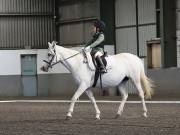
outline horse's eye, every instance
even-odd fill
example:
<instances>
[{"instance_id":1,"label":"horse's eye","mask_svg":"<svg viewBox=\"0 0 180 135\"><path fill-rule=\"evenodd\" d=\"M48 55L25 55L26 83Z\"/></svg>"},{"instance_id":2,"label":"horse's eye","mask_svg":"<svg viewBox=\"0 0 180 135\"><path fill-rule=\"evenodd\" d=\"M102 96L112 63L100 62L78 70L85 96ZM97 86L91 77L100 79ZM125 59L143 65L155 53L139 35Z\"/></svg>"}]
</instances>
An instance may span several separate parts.
<instances>
[{"instance_id":1,"label":"horse's eye","mask_svg":"<svg viewBox=\"0 0 180 135\"><path fill-rule=\"evenodd\" d=\"M48 52L48 56L51 56L50 52L49 54Z\"/></svg>"}]
</instances>

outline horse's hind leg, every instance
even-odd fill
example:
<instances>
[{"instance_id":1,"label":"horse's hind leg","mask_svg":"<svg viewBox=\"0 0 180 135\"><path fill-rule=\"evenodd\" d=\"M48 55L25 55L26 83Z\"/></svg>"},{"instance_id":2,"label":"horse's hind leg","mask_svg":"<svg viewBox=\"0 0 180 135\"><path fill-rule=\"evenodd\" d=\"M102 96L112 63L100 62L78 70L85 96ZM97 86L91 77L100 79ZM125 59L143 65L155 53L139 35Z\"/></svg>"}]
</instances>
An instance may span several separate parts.
<instances>
[{"instance_id":1,"label":"horse's hind leg","mask_svg":"<svg viewBox=\"0 0 180 135\"><path fill-rule=\"evenodd\" d=\"M121 115L122 115L123 110L125 103L127 100L128 96L128 92L125 88L126 81L124 82L122 82L118 87L119 92L121 93L122 99L121 103L118 109L118 111L116 117L117 118Z\"/></svg>"},{"instance_id":2,"label":"horse's hind leg","mask_svg":"<svg viewBox=\"0 0 180 135\"><path fill-rule=\"evenodd\" d=\"M100 111L97 105L93 94L91 90L86 90L85 92L86 94L89 98L93 104L96 112L96 117L94 118L99 119L100 119Z\"/></svg>"}]
</instances>

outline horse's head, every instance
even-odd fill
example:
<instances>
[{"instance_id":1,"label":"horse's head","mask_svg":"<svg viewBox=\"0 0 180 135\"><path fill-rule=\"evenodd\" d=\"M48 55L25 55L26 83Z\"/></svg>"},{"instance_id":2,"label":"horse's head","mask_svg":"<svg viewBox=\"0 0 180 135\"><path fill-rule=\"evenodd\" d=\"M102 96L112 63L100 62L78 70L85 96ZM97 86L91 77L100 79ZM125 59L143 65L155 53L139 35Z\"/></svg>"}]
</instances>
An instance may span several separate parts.
<instances>
[{"instance_id":1,"label":"horse's head","mask_svg":"<svg viewBox=\"0 0 180 135\"><path fill-rule=\"evenodd\" d=\"M45 72L48 72L49 68L50 66L51 68L51 64L57 61L55 60L56 58L56 43L58 42L54 41L52 43L48 42L48 61L45 61L44 59L45 64L41 67L41 70Z\"/></svg>"}]
</instances>

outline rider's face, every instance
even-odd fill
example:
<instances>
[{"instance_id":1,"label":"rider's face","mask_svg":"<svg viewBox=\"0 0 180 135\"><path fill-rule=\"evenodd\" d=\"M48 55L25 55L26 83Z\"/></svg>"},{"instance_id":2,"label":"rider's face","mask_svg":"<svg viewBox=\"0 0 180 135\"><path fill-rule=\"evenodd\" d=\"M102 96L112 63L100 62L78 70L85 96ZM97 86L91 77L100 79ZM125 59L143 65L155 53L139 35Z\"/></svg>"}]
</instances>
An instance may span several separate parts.
<instances>
[{"instance_id":1,"label":"rider's face","mask_svg":"<svg viewBox=\"0 0 180 135\"><path fill-rule=\"evenodd\" d=\"M96 27L94 25L92 28L92 32L95 33L96 33Z\"/></svg>"}]
</instances>

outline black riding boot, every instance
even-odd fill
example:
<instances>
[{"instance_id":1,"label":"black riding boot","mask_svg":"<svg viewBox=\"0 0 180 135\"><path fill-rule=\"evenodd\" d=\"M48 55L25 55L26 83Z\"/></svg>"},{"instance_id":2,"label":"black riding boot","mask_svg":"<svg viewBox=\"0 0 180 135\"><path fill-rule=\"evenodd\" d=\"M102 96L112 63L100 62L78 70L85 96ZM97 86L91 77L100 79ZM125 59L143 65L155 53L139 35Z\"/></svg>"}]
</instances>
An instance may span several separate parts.
<instances>
[{"instance_id":1,"label":"black riding boot","mask_svg":"<svg viewBox=\"0 0 180 135\"><path fill-rule=\"evenodd\" d=\"M96 59L98 63L99 65L100 63L100 68L102 73L107 73L107 70L101 58L102 57L97 56Z\"/></svg>"}]
</instances>

